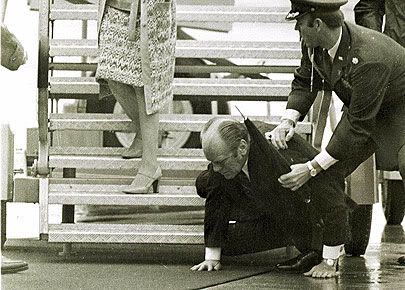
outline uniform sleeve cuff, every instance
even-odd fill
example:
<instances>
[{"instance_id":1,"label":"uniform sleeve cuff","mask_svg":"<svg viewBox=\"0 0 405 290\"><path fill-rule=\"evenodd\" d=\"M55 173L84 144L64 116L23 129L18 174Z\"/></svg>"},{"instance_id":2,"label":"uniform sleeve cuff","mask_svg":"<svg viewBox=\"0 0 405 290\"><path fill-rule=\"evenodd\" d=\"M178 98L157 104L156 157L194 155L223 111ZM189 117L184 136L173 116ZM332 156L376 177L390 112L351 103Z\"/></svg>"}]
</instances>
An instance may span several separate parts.
<instances>
[{"instance_id":1,"label":"uniform sleeve cuff","mask_svg":"<svg viewBox=\"0 0 405 290\"><path fill-rule=\"evenodd\" d=\"M287 109L284 114L283 113L282 119L288 119L293 121L295 125L297 123L301 115L297 110L293 109Z\"/></svg>"},{"instance_id":2,"label":"uniform sleeve cuff","mask_svg":"<svg viewBox=\"0 0 405 290\"><path fill-rule=\"evenodd\" d=\"M325 150L323 150L317 155L316 155L314 159L324 171L325 170L327 169L338 161L338 160L334 158Z\"/></svg>"},{"instance_id":3,"label":"uniform sleeve cuff","mask_svg":"<svg viewBox=\"0 0 405 290\"><path fill-rule=\"evenodd\" d=\"M221 248L217 247L206 247L205 250L205 260L220 260L221 256Z\"/></svg>"},{"instance_id":4,"label":"uniform sleeve cuff","mask_svg":"<svg viewBox=\"0 0 405 290\"><path fill-rule=\"evenodd\" d=\"M323 253L322 255L324 259L338 259L341 255L343 252L343 250L344 244L336 246L329 246L323 245Z\"/></svg>"}]
</instances>

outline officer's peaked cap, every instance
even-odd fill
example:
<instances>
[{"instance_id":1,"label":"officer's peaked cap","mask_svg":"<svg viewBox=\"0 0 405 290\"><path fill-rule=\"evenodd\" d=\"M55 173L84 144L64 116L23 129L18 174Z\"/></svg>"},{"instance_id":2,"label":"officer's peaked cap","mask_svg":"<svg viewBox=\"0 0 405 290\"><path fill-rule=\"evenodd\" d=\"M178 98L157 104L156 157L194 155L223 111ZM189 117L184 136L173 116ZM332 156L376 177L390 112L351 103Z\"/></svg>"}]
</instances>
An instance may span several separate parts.
<instances>
[{"instance_id":1,"label":"officer's peaked cap","mask_svg":"<svg viewBox=\"0 0 405 290\"><path fill-rule=\"evenodd\" d=\"M349 0L291 0L291 9L287 16L286 15L286 20L295 20L301 16L308 13L315 12L333 12L339 10L342 5L346 4Z\"/></svg>"}]
</instances>

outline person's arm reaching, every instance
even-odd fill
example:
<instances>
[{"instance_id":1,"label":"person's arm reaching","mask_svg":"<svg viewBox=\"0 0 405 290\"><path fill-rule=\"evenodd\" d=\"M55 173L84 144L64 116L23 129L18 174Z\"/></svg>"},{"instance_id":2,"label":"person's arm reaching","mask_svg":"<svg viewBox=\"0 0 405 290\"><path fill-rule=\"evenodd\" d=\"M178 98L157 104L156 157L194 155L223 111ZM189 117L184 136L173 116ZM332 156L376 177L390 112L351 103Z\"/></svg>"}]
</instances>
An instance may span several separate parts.
<instances>
[{"instance_id":1,"label":"person's arm reaching","mask_svg":"<svg viewBox=\"0 0 405 290\"><path fill-rule=\"evenodd\" d=\"M313 167L319 166L319 169L325 170L339 160L343 160L354 157L359 154L370 139L371 134L375 127L376 117L381 107L385 95L385 91L388 85L389 69L385 64L376 62L358 65L352 75L352 92L351 101L347 111L343 115L328 144L325 151L321 152L319 156L311 161ZM291 172L280 177L279 181L283 187L288 188L294 191L299 188L319 172L317 171L315 175L310 175L310 168L305 164L296 164L291 166ZM376 71L380 77L378 80L374 76Z\"/></svg>"},{"instance_id":2,"label":"person's arm reaching","mask_svg":"<svg viewBox=\"0 0 405 290\"><path fill-rule=\"evenodd\" d=\"M306 115L313 103L317 95L317 91L324 89L322 79L318 73L313 70L312 63L309 56L308 48L302 45L302 56L300 66L294 73L294 79L292 82L292 89L288 98L287 109L283 116L279 125L274 129L272 131L265 134L266 138L271 140L272 144L278 149L284 149L288 148L287 143L295 133L295 126L299 120L301 120Z\"/></svg>"},{"instance_id":3,"label":"person's arm reaching","mask_svg":"<svg viewBox=\"0 0 405 290\"><path fill-rule=\"evenodd\" d=\"M321 169L324 170L328 169L331 166L337 162L338 162L338 160L332 157L326 150L322 150L318 155L314 157L313 162L314 163L318 164ZM318 171L317 173L319 173Z\"/></svg>"},{"instance_id":4,"label":"person's arm reaching","mask_svg":"<svg viewBox=\"0 0 405 290\"><path fill-rule=\"evenodd\" d=\"M281 123L275 128L270 132L265 132L265 137L271 141L274 146L278 149L284 149L288 148L287 142L292 138L295 132L295 127L301 115L297 110L291 109L287 109L285 113L281 119Z\"/></svg>"},{"instance_id":5,"label":"person's arm reaching","mask_svg":"<svg viewBox=\"0 0 405 290\"><path fill-rule=\"evenodd\" d=\"M207 170L201 173L196 180L196 186L197 192L201 197L206 198L205 209L204 227L205 253L205 257L204 261L190 268L193 271L205 271L220 270L222 267L220 262L221 254L221 245L225 242L228 223L228 215L230 207L229 201L225 193L220 191L221 180L224 180L223 176L212 170L212 164L210 164Z\"/></svg>"}]
</instances>

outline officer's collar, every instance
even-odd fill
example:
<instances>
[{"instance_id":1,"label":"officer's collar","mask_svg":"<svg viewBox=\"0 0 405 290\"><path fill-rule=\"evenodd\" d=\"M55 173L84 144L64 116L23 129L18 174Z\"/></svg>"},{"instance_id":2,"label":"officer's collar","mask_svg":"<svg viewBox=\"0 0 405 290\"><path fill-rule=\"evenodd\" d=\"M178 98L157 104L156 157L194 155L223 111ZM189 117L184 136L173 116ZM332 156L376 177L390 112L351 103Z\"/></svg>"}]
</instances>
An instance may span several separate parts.
<instances>
[{"instance_id":1,"label":"officer's collar","mask_svg":"<svg viewBox=\"0 0 405 290\"><path fill-rule=\"evenodd\" d=\"M345 22L342 27L342 34L339 46L338 47L335 58L336 59L341 62L342 62L343 65L346 64L348 57L349 52L351 48L351 39L349 31Z\"/></svg>"},{"instance_id":2,"label":"officer's collar","mask_svg":"<svg viewBox=\"0 0 405 290\"><path fill-rule=\"evenodd\" d=\"M336 42L332 48L328 49L328 53L332 60L335 58L337 52L341 42L342 36L342 32L343 28L341 26L339 29L339 36Z\"/></svg>"}]
</instances>

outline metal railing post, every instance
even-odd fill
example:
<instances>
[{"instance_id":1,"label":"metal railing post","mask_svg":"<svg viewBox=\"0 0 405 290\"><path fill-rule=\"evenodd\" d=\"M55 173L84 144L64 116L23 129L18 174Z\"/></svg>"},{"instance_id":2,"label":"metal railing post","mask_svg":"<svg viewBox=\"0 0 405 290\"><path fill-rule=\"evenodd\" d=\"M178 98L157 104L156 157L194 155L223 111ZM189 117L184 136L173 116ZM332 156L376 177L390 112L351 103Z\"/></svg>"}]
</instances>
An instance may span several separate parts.
<instances>
[{"instance_id":1,"label":"metal railing post","mask_svg":"<svg viewBox=\"0 0 405 290\"><path fill-rule=\"evenodd\" d=\"M50 0L39 1L39 42L38 53L39 51L38 60L38 80L37 84L38 90L38 106L37 110L38 114L39 138L38 166L37 170L40 175L45 175L49 174L48 159L48 87L49 43L49 22Z\"/></svg>"}]
</instances>

